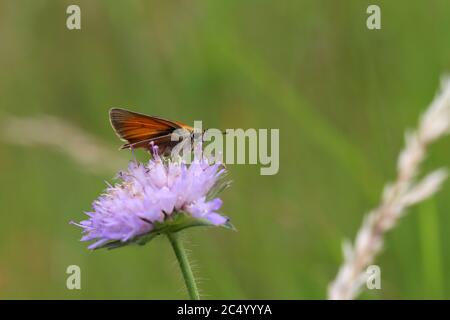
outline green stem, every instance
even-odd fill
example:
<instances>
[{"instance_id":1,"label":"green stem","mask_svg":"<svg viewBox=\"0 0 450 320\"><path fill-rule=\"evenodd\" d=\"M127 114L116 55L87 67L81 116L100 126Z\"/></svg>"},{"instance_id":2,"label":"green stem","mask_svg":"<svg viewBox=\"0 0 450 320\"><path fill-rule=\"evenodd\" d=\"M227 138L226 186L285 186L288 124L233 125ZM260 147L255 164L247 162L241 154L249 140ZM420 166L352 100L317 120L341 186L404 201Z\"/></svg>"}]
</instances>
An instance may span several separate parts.
<instances>
[{"instance_id":1,"label":"green stem","mask_svg":"<svg viewBox=\"0 0 450 320\"><path fill-rule=\"evenodd\" d=\"M171 244L176 256L179 263L188 292L191 300L200 300L200 299L196 283L193 274L192 270L190 265L184 248L182 242L176 233L167 233L167 236Z\"/></svg>"}]
</instances>

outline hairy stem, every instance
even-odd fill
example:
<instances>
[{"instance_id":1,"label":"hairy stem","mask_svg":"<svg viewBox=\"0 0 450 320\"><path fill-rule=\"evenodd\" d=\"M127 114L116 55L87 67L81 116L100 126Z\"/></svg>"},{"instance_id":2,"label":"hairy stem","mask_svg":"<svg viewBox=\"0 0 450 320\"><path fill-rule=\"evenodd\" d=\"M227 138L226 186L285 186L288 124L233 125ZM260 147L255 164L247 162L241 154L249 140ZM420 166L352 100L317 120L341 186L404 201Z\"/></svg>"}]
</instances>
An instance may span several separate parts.
<instances>
[{"instance_id":1,"label":"hairy stem","mask_svg":"<svg viewBox=\"0 0 450 320\"><path fill-rule=\"evenodd\" d=\"M167 236L171 244L176 256L181 269L186 286L191 300L200 300L199 294L192 270L187 256L183 245L181 240L176 233L167 233Z\"/></svg>"}]
</instances>

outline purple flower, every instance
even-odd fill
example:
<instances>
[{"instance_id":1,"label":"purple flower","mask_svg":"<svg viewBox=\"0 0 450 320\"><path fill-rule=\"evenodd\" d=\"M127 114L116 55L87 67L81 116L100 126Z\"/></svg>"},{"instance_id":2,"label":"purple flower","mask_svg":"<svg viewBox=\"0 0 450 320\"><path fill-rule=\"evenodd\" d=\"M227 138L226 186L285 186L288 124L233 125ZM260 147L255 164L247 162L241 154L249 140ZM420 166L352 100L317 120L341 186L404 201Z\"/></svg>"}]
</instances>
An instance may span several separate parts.
<instances>
[{"instance_id":1,"label":"purple flower","mask_svg":"<svg viewBox=\"0 0 450 320\"><path fill-rule=\"evenodd\" d=\"M130 162L128 170L118 173L119 182L113 186L109 185L105 193L93 202L92 211L86 213L90 218L79 223L72 223L83 228L83 234L82 241L96 241L87 248L94 249L113 241L129 242L138 236L150 233L155 229L155 225L160 225L173 218L178 214L184 213L196 219L200 219L211 225L225 225L229 220L217 212L223 203L219 198L209 199L208 195L218 187L225 170L220 163L212 163L203 156L200 145L194 153L194 160L188 165L180 160L161 158L158 154L156 145L153 149L153 158L146 165L135 161Z\"/></svg>"}]
</instances>

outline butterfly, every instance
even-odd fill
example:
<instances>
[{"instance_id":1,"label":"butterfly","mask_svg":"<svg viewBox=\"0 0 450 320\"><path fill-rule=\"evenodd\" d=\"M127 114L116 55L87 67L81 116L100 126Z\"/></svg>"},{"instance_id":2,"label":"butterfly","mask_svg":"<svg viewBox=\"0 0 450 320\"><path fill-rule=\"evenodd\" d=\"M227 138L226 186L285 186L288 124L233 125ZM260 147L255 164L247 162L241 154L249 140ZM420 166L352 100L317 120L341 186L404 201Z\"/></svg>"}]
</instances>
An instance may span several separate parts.
<instances>
[{"instance_id":1,"label":"butterfly","mask_svg":"<svg viewBox=\"0 0 450 320\"><path fill-rule=\"evenodd\" d=\"M120 139L126 142L120 149L128 149L145 148L150 150L152 141L158 148L158 153L163 154L169 154L172 149L179 141L172 141L171 137L173 132L179 129L183 129L193 137L194 128L177 121L173 121L154 116L150 116L119 108L112 108L109 112L110 120L112 127Z\"/></svg>"}]
</instances>

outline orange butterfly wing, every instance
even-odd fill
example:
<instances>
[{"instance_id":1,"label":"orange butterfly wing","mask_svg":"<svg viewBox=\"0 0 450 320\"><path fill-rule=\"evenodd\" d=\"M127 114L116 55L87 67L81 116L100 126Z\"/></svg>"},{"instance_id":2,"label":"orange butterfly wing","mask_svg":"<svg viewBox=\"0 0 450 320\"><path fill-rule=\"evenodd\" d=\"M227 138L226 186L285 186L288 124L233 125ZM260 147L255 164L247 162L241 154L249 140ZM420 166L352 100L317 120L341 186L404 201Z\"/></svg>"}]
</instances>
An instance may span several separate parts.
<instances>
[{"instance_id":1,"label":"orange butterfly wing","mask_svg":"<svg viewBox=\"0 0 450 320\"><path fill-rule=\"evenodd\" d=\"M182 128L190 129L190 127L178 122L176 122L156 117L133 112L124 109L116 108L112 108L110 111L110 119L112 127L121 140L127 141L127 144L123 145L122 148L128 148L132 146L135 148L144 147L148 147L148 143L152 141L164 143L170 142L170 136L174 130Z\"/></svg>"}]
</instances>

